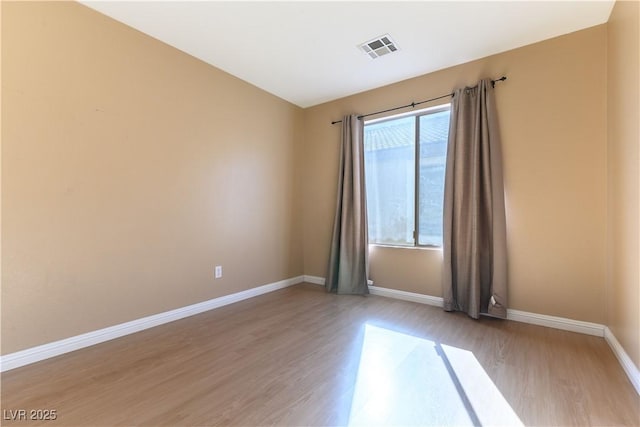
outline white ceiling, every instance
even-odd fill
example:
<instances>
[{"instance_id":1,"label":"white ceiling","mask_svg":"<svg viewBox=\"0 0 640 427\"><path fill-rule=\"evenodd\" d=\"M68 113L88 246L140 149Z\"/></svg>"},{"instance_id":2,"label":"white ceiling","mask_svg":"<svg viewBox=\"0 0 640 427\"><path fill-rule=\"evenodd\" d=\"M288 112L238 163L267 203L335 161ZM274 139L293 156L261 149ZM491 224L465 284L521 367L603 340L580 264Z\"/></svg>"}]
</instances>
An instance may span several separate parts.
<instances>
[{"instance_id":1,"label":"white ceiling","mask_svg":"<svg viewBox=\"0 0 640 427\"><path fill-rule=\"evenodd\" d=\"M380 1L323 2L301 1L284 2L280 1L98 1L84 0L83 4L198 58L262 89L302 107L307 107L515 48L606 22L615 0L597 1ZM361 43L388 32L400 48L399 52L372 60L356 47Z\"/></svg>"}]
</instances>

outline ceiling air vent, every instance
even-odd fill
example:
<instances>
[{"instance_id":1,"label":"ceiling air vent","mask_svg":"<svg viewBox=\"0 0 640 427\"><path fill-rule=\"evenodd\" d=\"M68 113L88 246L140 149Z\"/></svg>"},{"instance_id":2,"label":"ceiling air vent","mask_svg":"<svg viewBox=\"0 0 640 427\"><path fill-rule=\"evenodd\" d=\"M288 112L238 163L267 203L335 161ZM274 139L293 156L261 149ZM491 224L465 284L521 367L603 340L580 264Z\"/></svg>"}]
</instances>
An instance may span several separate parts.
<instances>
[{"instance_id":1,"label":"ceiling air vent","mask_svg":"<svg viewBox=\"0 0 640 427\"><path fill-rule=\"evenodd\" d=\"M384 35L359 45L359 48L363 50L367 55L374 59L387 54L395 52L398 50L397 44L393 41L389 35Z\"/></svg>"}]
</instances>

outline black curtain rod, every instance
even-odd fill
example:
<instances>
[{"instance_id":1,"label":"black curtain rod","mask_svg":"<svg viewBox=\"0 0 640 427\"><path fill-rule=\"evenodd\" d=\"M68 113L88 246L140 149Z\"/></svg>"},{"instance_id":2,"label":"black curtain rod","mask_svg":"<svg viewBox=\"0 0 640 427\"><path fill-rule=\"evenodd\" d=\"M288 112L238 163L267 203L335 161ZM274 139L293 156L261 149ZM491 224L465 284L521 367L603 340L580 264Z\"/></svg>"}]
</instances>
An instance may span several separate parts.
<instances>
[{"instance_id":1,"label":"black curtain rod","mask_svg":"<svg viewBox=\"0 0 640 427\"><path fill-rule=\"evenodd\" d=\"M418 102L413 102L409 104L401 106L379 111L358 116L357 118L360 119L370 116L380 114L397 110L410 107L414 108L415 106L437 100L444 98L453 96L453 92L448 94L440 96L426 100ZM491 81L492 84L495 88L495 83L497 82L506 80L507 79L506 75L499 78ZM332 121L331 124L342 123L342 119L337 121Z\"/></svg>"}]
</instances>

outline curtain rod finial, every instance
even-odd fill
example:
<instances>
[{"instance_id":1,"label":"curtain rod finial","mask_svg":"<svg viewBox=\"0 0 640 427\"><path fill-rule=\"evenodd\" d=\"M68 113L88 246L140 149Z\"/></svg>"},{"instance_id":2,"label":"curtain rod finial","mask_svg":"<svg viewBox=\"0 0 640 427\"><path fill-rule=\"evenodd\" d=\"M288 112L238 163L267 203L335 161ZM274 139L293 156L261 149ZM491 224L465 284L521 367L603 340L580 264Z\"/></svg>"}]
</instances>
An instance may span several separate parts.
<instances>
[{"instance_id":1,"label":"curtain rod finial","mask_svg":"<svg viewBox=\"0 0 640 427\"><path fill-rule=\"evenodd\" d=\"M506 76L503 76L499 78L494 80L491 80L492 87L495 87L495 83L500 81L504 81L508 79L507 78Z\"/></svg>"}]
</instances>

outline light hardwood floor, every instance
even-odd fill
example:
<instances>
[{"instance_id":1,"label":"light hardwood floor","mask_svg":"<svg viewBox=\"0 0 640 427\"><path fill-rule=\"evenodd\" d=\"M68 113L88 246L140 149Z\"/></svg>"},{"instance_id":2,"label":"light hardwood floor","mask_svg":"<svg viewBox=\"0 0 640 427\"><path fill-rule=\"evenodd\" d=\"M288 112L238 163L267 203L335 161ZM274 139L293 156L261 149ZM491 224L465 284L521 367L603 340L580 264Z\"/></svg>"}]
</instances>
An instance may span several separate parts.
<instances>
[{"instance_id":1,"label":"light hardwood floor","mask_svg":"<svg viewBox=\"0 0 640 427\"><path fill-rule=\"evenodd\" d=\"M508 321L489 319L473 320L460 313L446 313L438 308L374 296L332 296L316 285L302 284L1 374L3 425L174 425L463 425L476 424L577 425L640 425L640 400L604 339ZM7 420L20 409L56 410L56 421Z\"/></svg>"}]
</instances>

